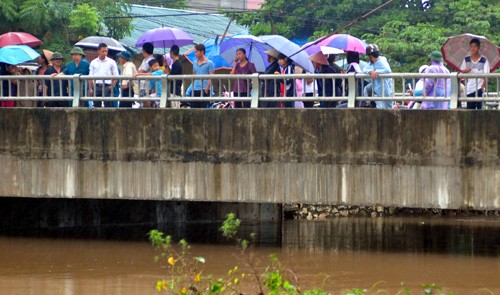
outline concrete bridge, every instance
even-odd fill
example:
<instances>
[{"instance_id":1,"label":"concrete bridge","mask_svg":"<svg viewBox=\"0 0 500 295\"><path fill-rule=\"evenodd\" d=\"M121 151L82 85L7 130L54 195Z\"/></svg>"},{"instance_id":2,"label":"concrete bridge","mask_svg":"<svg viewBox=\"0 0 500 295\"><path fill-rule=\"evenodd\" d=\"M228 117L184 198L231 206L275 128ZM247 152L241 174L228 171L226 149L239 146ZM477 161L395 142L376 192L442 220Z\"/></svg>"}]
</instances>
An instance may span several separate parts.
<instances>
[{"instance_id":1,"label":"concrete bridge","mask_svg":"<svg viewBox=\"0 0 500 295\"><path fill-rule=\"evenodd\" d=\"M0 109L0 197L156 200L169 200L281 204L294 203L376 205L404 207L498 209L500 204L500 111L467 111L463 110L424 111L361 109L242 109L228 110L140 109L13 109Z\"/></svg>"}]
</instances>

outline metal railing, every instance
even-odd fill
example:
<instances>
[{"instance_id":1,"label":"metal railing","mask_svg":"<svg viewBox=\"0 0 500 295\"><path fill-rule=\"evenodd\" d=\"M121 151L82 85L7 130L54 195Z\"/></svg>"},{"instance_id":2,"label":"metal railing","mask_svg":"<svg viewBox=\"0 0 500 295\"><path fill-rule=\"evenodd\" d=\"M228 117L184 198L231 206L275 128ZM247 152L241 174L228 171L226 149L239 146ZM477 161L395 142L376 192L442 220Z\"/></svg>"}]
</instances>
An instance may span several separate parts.
<instances>
[{"instance_id":1,"label":"metal railing","mask_svg":"<svg viewBox=\"0 0 500 295\"><path fill-rule=\"evenodd\" d=\"M184 103L195 102L244 102L254 109L270 102L343 102L345 107L352 108L358 106L360 102L390 101L395 102L419 101L440 101L449 102L449 107L454 110L463 102L481 102L500 103L500 73L482 74L431 74L397 73L380 75L380 79L388 79L392 84L392 95L379 97L373 94L365 96L362 92L364 85L375 82L368 74L308 74L274 75L255 74L251 75L185 75L139 76L135 78L122 76L83 76L79 75L69 76L0 76L0 101L31 102L35 101L43 105L52 102L66 102L68 106L76 107L87 106L89 101L100 103L113 101L147 103L163 108L172 107L174 102ZM414 88L419 79L436 81L449 78L449 89L445 89L446 96L439 96L436 92L422 96L410 95L407 91L408 83ZM467 97L462 91L461 80L480 79L488 79L488 87L483 97ZM295 90L296 85L309 90L312 95L298 96ZM134 92L128 90L128 95L119 87L111 89L111 84L118 83L119 86L125 82ZM180 94L175 92L175 85L180 80L183 86ZM285 98L280 95L281 89L293 88ZM207 94L204 90L208 87L192 87L198 79L199 86L211 85ZM385 93L385 83L381 83L382 89L381 93ZM231 91L239 88L241 93Z\"/></svg>"}]
</instances>

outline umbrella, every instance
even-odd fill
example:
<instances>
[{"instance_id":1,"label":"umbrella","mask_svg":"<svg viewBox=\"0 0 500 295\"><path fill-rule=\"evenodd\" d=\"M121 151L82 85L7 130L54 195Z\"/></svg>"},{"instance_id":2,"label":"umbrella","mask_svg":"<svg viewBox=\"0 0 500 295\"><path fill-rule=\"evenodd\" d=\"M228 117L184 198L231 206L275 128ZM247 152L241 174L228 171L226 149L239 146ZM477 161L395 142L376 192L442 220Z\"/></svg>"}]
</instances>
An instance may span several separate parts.
<instances>
[{"instance_id":1,"label":"umbrella","mask_svg":"<svg viewBox=\"0 0 500 295\"><path fill-rule=\"evenodd\" d=\"M481 42L479 53L488 59L490 66L490 73L500 66L500 47L494 44L485 37L471 34L463 34L461 35L449 37L442 47L441 50L444 59L451 67L460 72L460 67L464 59L469 54L469 44L472 38L479 38Z\"/></svg>"},{"instance_id":2,"label":"umbrella","mask_svg":"<svg viewBox=\"0 0 500 295\"><path fill-rule=\"evenodd\" d=\"M361 54L366 54L366 49L367 43L362 40L350 35L346 34L335 34L330 36L319 39L315 41L316 45L322 46L326 46L344 50L345 51L350 51L357 52Z\"/></svg>"},{"instance_id":3,"label":"umbrella","mask_svg":"<svg viewBox=\"0 0 500 295\"><path fill-rule=\"evenodd\" d=\"M271 49L271 47L259 38L252 35L238 35L230 37L220 44L220 55L226 62L232 66L234 65L234 59L237 49L242 48L246 51L247 56L250 61L255 64L256 68L258 72L264 72L269 63L267 60L267 55L264 51Z\"/></svg>"},{"instance_id":4,"label":"umbrella","mask_svg":"<svg viewBox=\"0 0 500 295\"><path fill-rule=\"evenodd\" d=\"M26 45L11 45L0 48L0 62L7 63L7 64L16 65L25 62L33 60L39 57L41 55L33 49Z\"/></svg>"},{"instance_id":5,"label":"umbrella","mask_svg":"<svg viewBox=\"0 0 500 295\"><path fill-rule=\"evenodd\" d=\"M343 50L332 47L315 45L314 42L310 42L305 44L301 47L301 50L305 51L309 56L321 51L324 54L343 54L344 52Z\"/></svg>"},{"instance_id":6,"label":"umbrella","mask_svg":"<svg viewBox=\"0 0 500 295\"><path fill-rule=\"evenodd\" d=\"M97 48L100 43L103 43L107 45L108 49L116 51L122 51L126 50L122 44L118 41L114 39L109 37L97 36L89 36L76 43L75 42L75 46L86 48L98 49Z\"/></svg>"},{"instance_id":7,"label":"umbrella","mask_svg":"<svg viewBox=\"0 0 500 295\"><path fill-rule=\"evenodd\" d=\"M297 65L301 67L306 71L312 73L314 72L314 68L311 61L308 59L308 55L305 51L301 51L299 46L286 38L279 35L265 35L260 37L264 42L283 54L290 57L295 63Z\"/></svg>"},{"instance_id":8,"label":"umbrella","mask_svg":"<svg viewBox=\"0 0 500 295\"><path fill-rule=\"evenodd\" d=\"M2 47L10 45L26 45L30 47L35 47L41 44L40 40L34 36L28 33L22 32L11 32L0 35L0 47Z\"/></svg>"},{"instance_id":9,"label":"umbrella","mask_svg":"<svg viewBox=\"0 0 500 295\"><path fill-rule=\"evenodd\" d=\"M224 69L228 69L228 70L232 69L227 61L219 55L219 47L221 46L215 43L215 38L204 40L203 44L205 45L205 56L214 63L215 70ZM192 63L196 62L195 49L190 49L183 55Z\"/></svg>"},{"instance_id":10,"label":"umbrella","mask_svg":"<svg viewBox=\"0 0 500 295\"><path fill-rule=\"evenodd\" d=\"M180 29L167 27L158 28L146 31L138 40L135 45L139 47L148 42L152 43L155 48L169 48L174 45L181 47L187 45L194 44L194 40L192 36Z\"/></svg>"}]
</instances>

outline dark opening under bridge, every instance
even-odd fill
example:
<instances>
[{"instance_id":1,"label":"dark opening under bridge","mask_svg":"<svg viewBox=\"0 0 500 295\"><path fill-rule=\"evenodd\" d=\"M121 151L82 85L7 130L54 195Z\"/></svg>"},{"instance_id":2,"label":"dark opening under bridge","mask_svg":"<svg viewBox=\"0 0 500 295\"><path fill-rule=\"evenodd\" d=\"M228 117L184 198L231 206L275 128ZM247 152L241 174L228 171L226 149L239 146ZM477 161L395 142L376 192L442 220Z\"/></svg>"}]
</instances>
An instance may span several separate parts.
<instances>
[{"instance_id":1,"label":"dark opening under bridge","mask_svg":"<svg viewBox=\"0 0 500 295\"><path fill-rule=\"evenodd\" d=\"M235 109L231 110L167 109L13 109L0 109L0 197L27 197L204 201L258 203L290 203L376 205L404 207L496 209L500 207L500 111L435 110L321 109Z\"/></svg>"}]
</instances>

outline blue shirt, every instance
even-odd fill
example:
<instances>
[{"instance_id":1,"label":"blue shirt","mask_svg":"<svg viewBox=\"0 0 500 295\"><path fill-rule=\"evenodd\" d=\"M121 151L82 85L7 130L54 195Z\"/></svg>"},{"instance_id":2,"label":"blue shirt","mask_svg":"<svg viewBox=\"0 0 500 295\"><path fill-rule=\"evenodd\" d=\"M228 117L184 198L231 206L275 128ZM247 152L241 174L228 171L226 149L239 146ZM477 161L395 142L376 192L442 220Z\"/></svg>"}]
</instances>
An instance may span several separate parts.
<instances>
[{"instance_id":1,"label":"blue shirt","mask_svg":"<svg viewBox=\"0 0 500 295\"><path fill-rule=\"evenodd\" d=\"M78 65L78 67L75 62L71 62L67 64L65 69L62 72L66 75L71 75L78 74L85 75L89 75L90 69L90 63L84 58L82 58L82 59Z\"/></svg>"},{"instance_id":2,"label":"blue shirt","mask_svg":"<svg viewBox=\"0 0 500 295\"><path fill-rule=\"evenodd\" d=\"M90 67L90 63L84 58L82 58L82 59L78 65L78 67L74 61L67 64L66 68L61 72L65 74L63 75L73 75L78 74L85 75L89 75ZM71 81L71 95L73 95L73 90L74 88L73 81ZM85 90L87 82L84 82L83 85L82 93L85 93Z\"/></svg>"},{"instance_id":3,"label":"blue shirt","mask_svg":"<svg viewBox=\"0 0 500 295\"><path fill-rule=\"evenodd\" d=\"M378 79L374 79L373 83L373 87L374 95L381 97L383 96L387 97L391 97L393 92L392 82L392 78L387 78L383 79L379 77ZM386 58L380 55L375 63L370 62L363 70L363 73L368 74L373 70L378 74L384 74L393 73L388 63ZM384 92L382 96L382 83L384 86Z\"/></svg>"},{"instance_id":4,"label":"blue shirt","mask_svg":"<svg viewBox=\"0 0 500 295\"><path fill-rule=\"evenodd\" d=\"M204 62L200 66L196 60L193 64L193 73L196 75L203 75L212 73L215 71L213 62L208 59ZM195 91L201 91L205 90L208 84L208 80L203 79L205 80L194 80L194 84L193 89Z\"/></svg>"},{"instance_id":5,"label":"blue shirt","mask_svg":"<svg viewBox=\"0 0 500 295\"><path fill-rule=\"evenodd\" d=\"M150 88L154 88L157 96L158 98L161 94L162 90L162 84L160 80L150 80ZM151 73L151 75L155 76L159 76L163 75L163 69L162 71L161 69Z\"/></svg>"}]
</instances>

